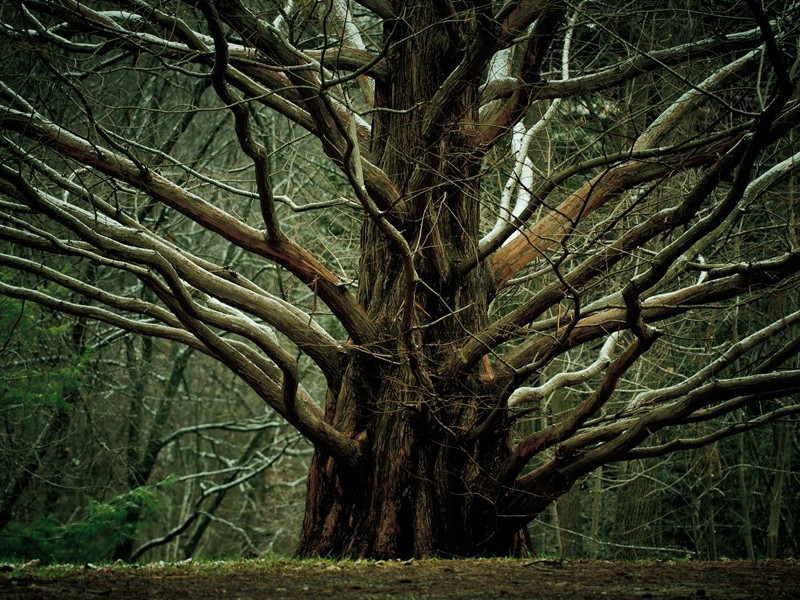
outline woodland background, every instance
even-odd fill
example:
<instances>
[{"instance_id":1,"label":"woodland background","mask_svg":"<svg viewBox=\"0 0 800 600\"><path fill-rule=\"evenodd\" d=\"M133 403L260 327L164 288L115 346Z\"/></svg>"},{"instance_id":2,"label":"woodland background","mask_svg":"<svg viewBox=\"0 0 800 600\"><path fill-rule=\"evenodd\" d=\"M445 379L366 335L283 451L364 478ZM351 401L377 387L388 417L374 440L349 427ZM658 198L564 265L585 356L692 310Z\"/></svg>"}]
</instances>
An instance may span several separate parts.
<instances>
[{"instance_id":1,"label":"woodland background","mask_svg":"<svg viewBox=\"0 0 800 600\"><path fill-rule=\"evenodd\" d=\"M58 562L102 561L121 554L130 535L140 543L167 537L169 532L190 522L183 535L158 545L142 556L142 560L179 560L189 557L236 557L250 552L292 554L302 518L305 476L311 448L234 378L211 360L169 344L82 323L8 298L0 299L3 361L0 466L4 479L24 466L31 479L13 508L14 516L0 534L2 558L43 558ZM800 487L797 422L779 423L699 450L658 459L607 466L590 475L530 526L534 548L543 555L608 558L704 558L791 557L798 556ZM707 327L728 327L726 323L710 323Z\"/></svg>"},{"instance_id":2,"label":"woodland background","mask_svg":"<svg viewBox=\"0 0 800 600\"><path fill-rule=\"evenodd\" d=\"M70 317L21 300L0 295L0 560L36 558L54 562L93 562L116 559L179 560L189 557L234 557L250 554L292 554L299 533L311 446L223 366L179 344L126 333L88 319ZM700 449L655 459L608 465L589 475L529 526L536 552L569 558L730 558L800 556L800 427L793 417ZM250 165L236 145L230 111L220 108L206 78L189 90L177 74L148 75L159 64L150 56L104 75L117 81L115 103L132 105L124 118L152 144L235 187L253 189ZM626 375L621 388L630 392L657 386L668 374L694 372L716 355L715 340L734 340L765 316L776 319L800 305L800 291L790 288L726 310L670 322L671 335ZM253 127L268 147L274 188L300 205L345 194L345 178L325 161L319 146L298 127L266 111L254 113ZM671 81L660 74L644 74L605 96L579 97L535 144L543 154L563 138L588 140L602 131L606 152L612 152L637 129L636 99L643 94L669 96ZM274 266L257 260L157 204L141 206L141 216L204 255L211 256L314 315L329 332L337 329L309 290ZM352 271L358 258L360 209L343 200L321 211L280 209L281 222L288 235L326 261ZM730 245L798 239L796 179L789 178L772 191L772 209L757 212L726 233ZM48 82L55 76L26 61L29 54L14 52L12 39L0 36L4 77L25 77L63 122L68 122L74 99ZM63 267L104 288L147 295L135 280L77 261ZM659 21L634 13L614 22L621 37L634 37L643 48ZM62 289L0 264L0 282L38 287L66 300L82 302ZM569 405L570 387L553 396L541 412L530 414L523 427L540 429ZM540 376L542 381L595 360L584 348L559 357ZM324 397L324 380L298 352L303 384L315 397ZM189 94L198 110L174 113L169 131L149 108L180 105ZM690 40L709 28L698 13L688 12L681 35ZM313 40L312 1L293 15L295 28L309 28L308 39ZM575 43L584 54L593 44L590 27L578 28ZM231 201L221 190L199 183L207 197L222 206ZM498 147L488 158L509 172L508 147ZM625 46L592 48L592 52L627 59ZM165 159L160 167L177 181L188 176ZM688 185L696 176L688 172L668 185ZM259 210L252 203L235 209L242 214ZM505 298L510 307L530 292L520 288L520 298ZM4 21L16 9L9 5L2 8ZM692 79L692 64L679 66Z\"/></svg>"}]
</instances>

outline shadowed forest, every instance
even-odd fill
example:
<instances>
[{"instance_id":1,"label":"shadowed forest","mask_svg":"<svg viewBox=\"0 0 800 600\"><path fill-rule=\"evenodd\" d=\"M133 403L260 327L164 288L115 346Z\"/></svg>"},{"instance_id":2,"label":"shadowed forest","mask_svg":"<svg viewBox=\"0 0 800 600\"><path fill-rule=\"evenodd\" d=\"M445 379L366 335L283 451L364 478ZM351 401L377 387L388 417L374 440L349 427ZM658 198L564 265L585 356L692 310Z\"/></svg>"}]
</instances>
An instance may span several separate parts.
<instances>
[{"instance_id":1,"label":"shadowed forest","mask_svg":"<svg viewBox=\"0 0 800 600\"><path fill-rule=\"evenodd\" d=\"M461 569L467 598L491 570L505 582L561 574L609 590L613 576L594 560L649 561L791 559L800 556L800 38L800 5L774 0L564 1L240 0L13 0L0 5L0 435L0 559L20 582L50 563L93 566L63 589L39 571L27 582L57 596L107 584L95 565L116 564L111 575L128 582L124 564L239 558L246 582L261 560L293 556L374 561L310 563L299 575L280 562L287 589L268 577L251 592L301 594L322 577L336 595L404 591L412 596ZM764 590L779 598L798 574L793 562L764 562ZM700 595L707 567L688 566L652 583ZM523 556L520 563L458 563L450 558ZM159 573L144 593L171 594L170 573ZM544 588L545 597L570 597L574 588ZM643 584L616 597L646 597ZM379 588L359 591L357 579L370 578ZM629 577L657 576L635 564ZM747 562L751 582L762 568Z\"/></svg>"}]
</instances>

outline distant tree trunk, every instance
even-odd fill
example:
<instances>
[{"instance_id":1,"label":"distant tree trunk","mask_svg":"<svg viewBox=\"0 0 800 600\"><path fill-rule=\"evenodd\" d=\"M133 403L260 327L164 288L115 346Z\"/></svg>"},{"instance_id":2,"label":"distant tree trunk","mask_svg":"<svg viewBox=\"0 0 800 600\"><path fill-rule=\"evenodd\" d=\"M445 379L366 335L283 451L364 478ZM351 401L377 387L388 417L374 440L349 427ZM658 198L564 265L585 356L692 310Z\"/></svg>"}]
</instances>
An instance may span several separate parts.
<instances>
[{"instance_id":1,"label":"distant tree trunk","mask_svg":"<svg viewBox=\"0 0 800 600\"><path fill-rule=\"evenodd\" d=\"M555 551L559 557L563 556L563 551L564 545L557 503L553 503L549 508L550 522L552 528Z\"/></svg>"},{"instance_id":2,"label":"distant tree trunk","mask_svg":"<svg viewBox=\"0 0 800 600\"><path fill-rule=\"evenodd\" d=\"M153 340L149 338L142 338L142 348L141 355L137 356L135 345L135 338L128 337L126 341L126 358L131 379L128 389L129 401L128 417L126 421L125 452L126 483L129 489L135 489L145 485L149 472L145 473L140 468L140 441L144 426L144 397L147 379L147 371L152 360ZM114 548L111 559L128 561L132 553L135 539L132 534L127 536ZM125 527L135 531L136 526L140 520L141 512L137 506L132 505L126 508L126 513L124 521Z\"/></svg>"},{"instance_id":3,"label":"distant tree trunk","mask_svg":"<svg viewBox=\"0 0 800 600\"><path fill-rule=\"evenodd\" d=\"M705 483L704 503L706 510L706 528L708 543L708 559L714 561L718 560L718 555L716 533L716 524L714 500L713 496L714 492L714 473L709 467L706 472Z\"/></svg>"},{"instance_id":4,"label":"distant tree trunk","mask_svg":"<svg viewBox=\"0 0 800 600\"><path fill-rule=\"evenodd\" d=\"M743 436L737 436L737 485L741 514L741 529L747 558L751 560L755 559L755 554L752 531L752 523L750 511L750 491L748 487L746 478L747 470L746 465L745 442ZM731 324L732 332L732 340L735 344L740 341L739 326L740 312L738 306L734 313ZM741 236L737 235L734 242L734 249L738 253L741 247ZM741 369L741 360L736 360L733 365L737 372ZM746 421L746 413L741 411L741 421Z\"/></svg>"},{"instance_id":5,"label":"distant tree trunk","mask_svg":"<svg viewBox=\"0 0 800 600\"><path fill-rule=\"evenodd\" d=\"M576 558L583 555L583 540L579 534L581 530L582 504L582 498L585 493L582 489L575 487L559 498L556 503L559 516L559 523L562 541L561 558Z\"/></svg>"},{"instance_id":6,"label":"distant tree trunk","mask_svg":"<svg viewBox=\"0 0 800 600\"><path fill-rule=\"evenodd\" d=\"M13 510L17 503L36 475L44 460L48 450L63 434L66 430L71 418L71 412L61 409L56 409L29 452L26 460L21 462L11 473L5 473L2 492L0 496L0 533L13 518ZM67 397L66 402L73 402L76 398ZM78 396L76 392L73 396Z\"/></svg>"},{"instance_id":7,"label":"distant tree trunk","mask_svg":"<svg viewBox=\"0 0 800 600\"><path fill-rule=\"evenodd\" d=\"M557 499L555 504L558 518L558 530L560 539L559 554L561 558L577 558L583 554L583 540L580 536L582 516L582 498L585 493L580 487L576 487ZM573 401L568 395L564 397L554 398L552 402L553 412L557 415L567 412L572 407Z\"/></svg>"},{"instance_id":8,"label":"distant tree trunk","mask_svg":"<svg viewBox=\"0 0 800 600\"><path fill-rule=\"evenodd\" d=\"M602 484L603 478L603 468L599 467L594 473L592 477L593 483L592 504L590 541L589 553L592 558L597 558L599 554L600 550L599 540L601 519L603 486Z\"/></svg>"},{"instance_id":9,"label":"distant tree trunk","mask_svg":"<svg viewBox=\"0 0 800 600\"><path fill-rule=\"evenodd\" d=\"M224 500L230 487L225 488L216 493L208 506L203 508L203 513L193 531L191 536L182 549L183 556L188 559L196 554L195 553L212 520L213 516L219 508ZM267 430L261 430L252 436L251 440L238 458L235 464L244 466L261 447ZM234 470L224 481L222 485L229 484L237 479L241 474Z\"/></svg>"},{"instance_id":10,"label":"distant tree trunk","mask_svg":"<svg viewBox=\"0 0 800 600\"><path fill-rule=\"evenodd\" d=\"M613 525L612 538L614 542L620 545L614 554L619 558L637 558L643 556L643 551L637 547L652 545L652 525L655 517L652 493L655 488L654 482L644 474L642 461L632 461L631 463L623 465L622 476L628 480L617 490L617 501Z\"/></svg>"},{"instance_id":11,"label":"distant tree trunk","mask_svg":"<svg viewBox=\"0 0 800 600\"><path fill-rule=\"evenodd\" d=\"M131 401L127 432L127 484L131 490L146 485L155 467L161 448L161 440L168 423L174 401L180 387L180 383L193 350L189 348L183 348L177 353L161 399L149 429L143 449L140 440L143 424L141 416L142 408L141 404L146 382L144 371L150 364L152 353L151 340L146 339L142 361L135 361L131 346L129 346L129 365L139 364ZM133 533L116 546L112 553L114 560L129 561L133 552L135 539L133 534L142 517L140 507L132 506L128 510L125 520L126 525L132 526Z\"/></svg>"},{"instance_id":12,"label":"distant tree trunk","mask_svg":"<svg viewBox=\"0 0 800 600\"><path fill-rule=\"evenodd\" d=\"M775 451L775 474L770 504L766 546L767 558L777 558L779 547L780 518L783 501L783 492L785 477L790 465L790 455L791 445L790 424L779 423L773 427L773 431Z\"/></svg>"},{"instance_id":13,"label":"distant tree trunk","mask_svg":"<svg viewBox=\"0 0 800 600\"><path fill-rule=\"evenodd\" d=\"M746 471L745 441L743 436L737 436L737 459L738 463L737 472L737 480L742 522L741 527L746 554L746 558L751 560L755 558L755 555L752 532L752 523L750 513L750 500L749 498L751 491L748 487L746 476Z\"/></svg>"}]
</instances>

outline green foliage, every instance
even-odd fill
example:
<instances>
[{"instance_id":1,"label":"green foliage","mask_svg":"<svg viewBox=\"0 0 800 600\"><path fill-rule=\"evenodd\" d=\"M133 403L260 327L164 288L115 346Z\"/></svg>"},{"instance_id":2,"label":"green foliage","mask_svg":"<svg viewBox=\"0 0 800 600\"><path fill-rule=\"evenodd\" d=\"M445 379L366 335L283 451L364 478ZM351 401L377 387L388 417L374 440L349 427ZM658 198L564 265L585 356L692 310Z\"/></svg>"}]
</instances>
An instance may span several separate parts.
<instances>
[{"instance_id":1,"label":"green foliage","mask_svg":"<svg viewBox=\"0 0 800 600\"><path fill-rule=\"evenodd\" d=\"M36 407L52 407L62 410L71 410L70 396L79 388L85 365L91 357L89 352L78 355L73 352L58 352L63 346L61 340L72 331L73 324L69 322L52 324L44 321L40 310L33 305L6 297L0 296L0 331L5 332L4 338L0 338L0 347L5 351L0 354L5 364L0 379L0 408L19 406ZM23 358L34 356L41 359L41 364L37 366L31 361L19 361L20 366L8 366L14 355Z\"/></svg>"},{"instance_id":2,"label":"green foliage","mask_svg":"<svg viewBox=\"0 0 800 600\"><path fill-rule=\"evenodd\" d=\"M66 524L58 524L53 515L48 515L36 522L28 524L12 521L0 535L0 559L15 560L39 559L46 563L65 563L100 562L111 558L111 552L124 541L134 536L136 528L142 523L130 517L137 514L141 520L156 516L158 504L157 484L138 488L106 501L92 500L85 510L85 519Z\"/></svg>"}]
</instances>

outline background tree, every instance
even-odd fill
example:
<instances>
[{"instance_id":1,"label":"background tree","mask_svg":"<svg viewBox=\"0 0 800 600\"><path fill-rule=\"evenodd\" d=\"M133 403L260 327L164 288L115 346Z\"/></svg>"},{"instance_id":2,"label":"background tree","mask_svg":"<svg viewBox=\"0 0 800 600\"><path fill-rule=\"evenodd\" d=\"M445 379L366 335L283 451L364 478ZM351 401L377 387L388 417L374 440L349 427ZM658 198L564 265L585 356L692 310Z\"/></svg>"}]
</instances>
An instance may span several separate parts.
<instances>
[{"instance_id":1,"label":"background tree","mask_svg":"<svg viewBox=\"0 0 800 600\"><path fill-rule=\"evenodd\" d=\"M3 297L4 341L2 348L3 377L0 386L0 457L3 467L0 483L3 520L0 529L0 557L6 559L38 558L46 561L95 562L117 558L129 559L150 550L149 558L179 559L198 553L214 556L238 555L253 549L291 552L297 537L285 521L300 524L303 476L309 450L285 423L263 410L261 404L211 361L191 360L192 350L149 338L119 335L118 329L71 321L69 317ZM183 544L173 543L176 529L187 534ZM83 338L83 353L76 354L78 334Z\"/></svg>"},{"instance_id":2,"label":"background tree","mask_svg":"<svg viewBox=\"0 0 800 600\"><path fill-rule=\"evenodd\" d=\"M386 556L505 553L522 544L526 525L588 474L603 465L707 447L698 467L706 476L706 515L713 515L714 443L760 425L790 418L800 407L785 399L798 391L797 230L791 180L799 165L793 136L800 114L796 93L798 69L796 11L784 4L736 3L700 13L690 3L609 4L527 0L502 3L361 1L300 2L266 7L230 0L182 3L129 0L86 4L62 1L8 3L1 11L10 67L4 67L0 108L3 265L32 276L0 284L2 294L151 337L172 340L220 362L314 445L299 553ZM127 457L133 484L142 480L147 452ZM136 402L125 416L130 443L140 434ZM66 300L51 287L79 294L84 301Z\"/></svg>"}]
</instances>

